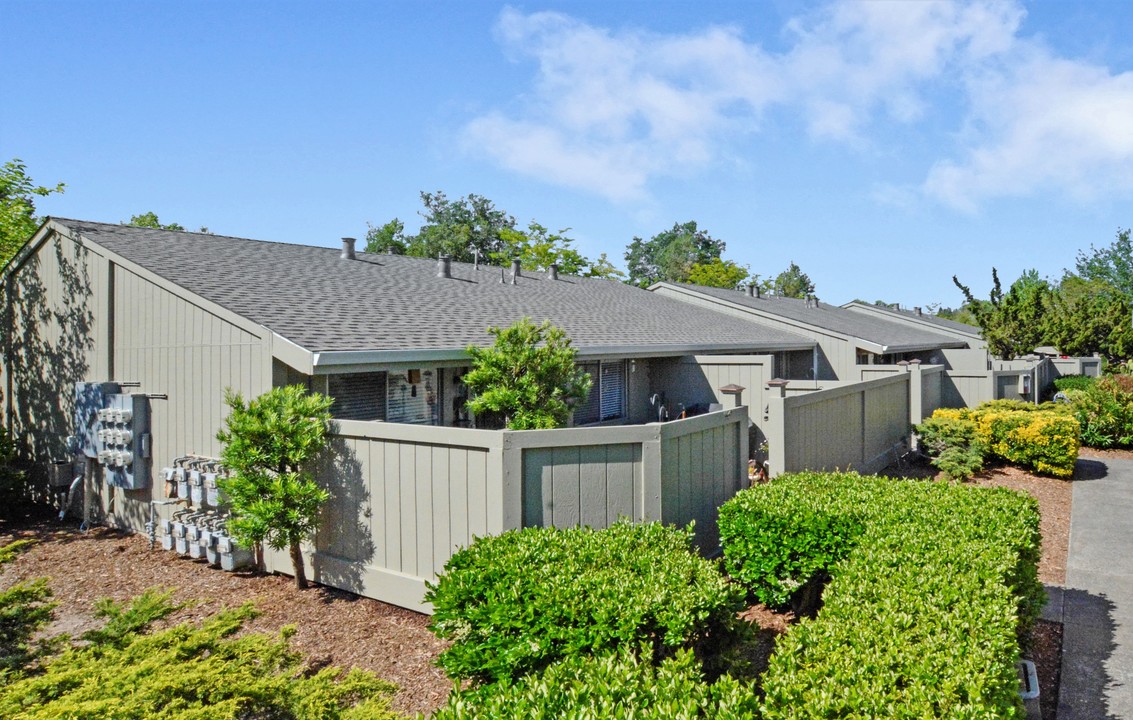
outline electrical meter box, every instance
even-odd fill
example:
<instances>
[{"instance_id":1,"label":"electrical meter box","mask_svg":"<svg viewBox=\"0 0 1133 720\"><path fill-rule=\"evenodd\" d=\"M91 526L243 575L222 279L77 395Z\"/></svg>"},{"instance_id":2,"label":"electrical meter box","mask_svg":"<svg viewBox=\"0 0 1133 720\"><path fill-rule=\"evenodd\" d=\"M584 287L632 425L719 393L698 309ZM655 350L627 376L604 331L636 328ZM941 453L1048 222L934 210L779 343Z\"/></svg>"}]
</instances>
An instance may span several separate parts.
<instances>
[{"instance_id":1,"label":"electrical meter box","mask_svg":"<svg viewBox=\"0 0 1133 720\"><path fill-rule=\"evenodd\" d=\"M107 397L122 392L118 383L89 383L81 382L75 384L75 399L73 425L75 431L72 449L76 454L81 454L89 458L97 458L99 451L105 446L100 435L104 428L100 424L99 412L107 407Z\"/></svg>"},{"instance_id":2,"label":"electrical meter box","mask_svg":"<svg viewBox=\"0 0 1133 720\"><path fill-rule=\"evenodd\" d=\"M98 443L96 457L103 466L107 484L113 486L131 490L150 488L151 461L150 410L148 398L144 395L113 393L105 396L105 406L98 411L98 430L95 434Z\"/></svg>"}]
</instances>

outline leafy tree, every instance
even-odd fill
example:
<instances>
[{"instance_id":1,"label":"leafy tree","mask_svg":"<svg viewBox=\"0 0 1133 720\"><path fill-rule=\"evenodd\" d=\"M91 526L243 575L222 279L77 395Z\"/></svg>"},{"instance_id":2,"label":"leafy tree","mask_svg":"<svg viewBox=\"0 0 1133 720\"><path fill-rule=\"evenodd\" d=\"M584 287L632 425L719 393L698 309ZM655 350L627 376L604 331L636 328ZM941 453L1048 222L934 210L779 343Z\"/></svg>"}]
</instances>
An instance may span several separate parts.
<instances>
[{"instance_id":1,"label":"leafy tree","mask_svg":"<svg viewBox=\"0 0 1133 720\"><path fill-rule=\"evenodd\" d=\"M775 294L782 297L797 298L804 298L813 293L815 288L814 284L808 276L792 261L787 269L780 273L773 282L773 287Z\"/></svg>"},{"instance_id":2,"label":"leafy tree","mask_svg":"<svg viewBox=\"0 0 1133 720\"><path fill-rule=\"evenodd\" d=\"M1113 243L1107 247L1099 249L1091 245L1089 253L1081 252L1077 255L1076 266L1077 274L1085 280L1102 282L1111 286L1127 298L1133 300L1133 243L1129 229L1118 230Z\"/></svg>"},{"instance_id":3,"label":"leafy tree","mask_svg":"<svg viewBox=\"0 0 1133 720\"><path fill-rule=\"evenodd\" d=\"M408 246L404 230L404 223L397 218L396 218L378 228L369 224L366 236L366 244L364 251L370 253L386 253L391 251L395 254L407 254Z\"/></svg>"},{"instance_id":4,"label":"leafy tree","mask_svg":"<svg viewBox=\"0 0 1133 720\"><path fill-rule=\"evenodd\" d=\"M0 267L5 266L34 233L41 221L35 214L35 198L64 192L64 183L59 183L53 187L36 186L26 172L26 166L20 159L12 159L4 164L0 172Z\"/></svg>"},{"instance_id":5,"label":"leafy tree","mask_svg":"<svg viewBox=\"0 0 1133 720\"><path fill-rule=\"evenodd\" d=\"M237 541L249 547L259 547L265 542L274 550L288 549L293 565L296 588L307 588L300 544L317 530L320 509L330 495L314 481L308 467L326 445L332 399L317 393L308 393L304 387L295 385L276 388L247 403L239 393L226 392L225 400L231 411L217 437L224 445L221 457L223 464L233 471L233 477L222 481L221 489L227 497L233 515L227 529Z\"/></svg>"},{"instance_id":6,"label":"leafy tree","mask_svg":"<svg viewBox=\"0 0 1133 720\"><path fill-rule=\"evenodd\" d=\"M709 263L719 258L727 246L724 241L714 239L706 231L698 229L696 221L690 221L683 224L677 223L669 230L659 233L647 241L635 236L626 250L625 257L629 274L627 282L642 287L647 287L659 281L688 282L694 265Z\"/></svg>"},{"instance_id":7,"label":"leafy tree","mask_svg":"<svg viewBox=\"0 0 1133 720\"><path fill-rule=\"evenodd\" d=\"M176 231L184 231L185 227L177 223L171 223L165 224L161 223L158 217L154 212L150 211L139 215L133 215L126 224L130 226L165 230Z\"/></svg>"},{"instance_id":8,"label":"leafy tree","mask_svg":"<svg viewBox=\"0 0 1133 720\"><path fill-rule=\"evenodd\" d=\"M504 265L508 264L514 259L519 259L523 269L545 271L555 263L564 274L581 275L589 264L588 260L570 245L575 241L564 234L570 229L565 229L553 234L544 226L532 220L526 232L507 227L500 231L501 250L491 254L490 258L495 264Z\"/></svg>"},{"instance_id":9,"label":"leafy tree","mask_svg":"<svg viewBox=\"0 0 1133 720\"><path fill-rule=\"evenodd\" d=\"M991 353L1003 359L1010 359L1031 352L1036 347L1044 343L1047 325L1046 318L1050 312L1055 293L1049 282L1040 278L1035 270L1026 271L1004 294L997 270L992 268L993 286L987 301L976 300L968 288L954 276L952 280L965 296L966 305L970 308L981 328L981 333Z\"/></svg>"},{"instance_id":10,"label":"leafy tree","mask_svg":"<svg viewBox=\"0 0 1133 720\"><path fill-rule=\"evenodd\" d=\"M422 192L420 195L425 208L420 214L425 221L416 235L404 236L404 226L396 219L378 229L374 236L377 246L393 247L397 250L404 244L404 254L419 257L436 257L443 254L461 262L472 262L477 249L482 260L486 262L496 253L503 252L505 245L500 234L506 229L515 230L515 218L496 208L488 198L474 194L455 200L450 200L443 191L432 193Z\"/></svg>"},{"instance_id":11,"label":"leafy tree","mask_svg":"<svg viewBox=\"0 0 1133 720\"><path fill-rule=\"evenodd\" d=\"M750 276L750 268L746 266L741 266L730 260L716 258L708 262L694 264L690 271L688 281L693 284L710 287L727 288L734 288Z\"/></svg>"},{"instance_id":12,"label":"leafy tree","mask_svg":"<svg viewBox=\"0 0 1133 720\"><path fill-rule=\"evenodd\" d=\"M590 261L590 265L584 274L588 277L593 277L609 279L619 279L625 277L625 274L614 266L608 259L606 253L601 253L597 260Z\"/></svg>"},{"instance_id":13,"label":"leafy tree","mask_svg":"<svg viewBox=\"0 0 1133 720\"><path fill-rule=\"evenodd\" d=\"M1112 363L1119 363L1133 356L1133 326L1131 322L1131 303L1128 297L1106 282L1098 280L1088 280L1073 274L1066 274L1052 299L1051 310L1046 319L1045 334L1048 341L1065 354L1079 356L1100 354Z\"/></svg>"},{"instance_id":14,"label":"leafy tree","mask_svg":"<svg viewBox=\"0 0 1133 720\"><path fill-rule=\"evenodd\" d=\"M957 308L938 307L934 314L938 317L955 321L974 326L979 328L979 324L970 306L966 303Z\"/></svg>"},{"instance_id":15,"label":"leafy tree","mask_svg":"<svg viewBox=\"0 0 1133 720\"><path fill-rule=\"evenodd\" d=\"M466 349L472 360L472 370L465 374L463 379L473 395L467 407L478 416L478 424L501 424L510 429L542 429L564 427L570 419L573 406L585 402L591 386L591 377L575 363L576 353L565 333L547 321L537 326L529 318L524 318L505 329L493 327L487 331L496 338L493 346L486 348L470 346Z\"/></svg>"}]
</instances>

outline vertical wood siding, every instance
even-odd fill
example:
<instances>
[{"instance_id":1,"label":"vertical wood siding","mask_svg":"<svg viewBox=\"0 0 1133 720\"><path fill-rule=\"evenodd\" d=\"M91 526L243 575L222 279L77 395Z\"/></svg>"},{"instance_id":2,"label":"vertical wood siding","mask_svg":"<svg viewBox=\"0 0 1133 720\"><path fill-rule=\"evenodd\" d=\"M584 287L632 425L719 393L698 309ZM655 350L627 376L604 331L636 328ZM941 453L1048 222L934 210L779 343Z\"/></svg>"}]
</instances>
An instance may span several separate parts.
<instances>
[{"instance_id":1,"label":"vertical wood siding","mask_svg":"<svg viewBox=\"0 0 1133 720\"><path fill-rule=\"evenodd\" d=\"M107 323L105 301L108 281L107 260L92 247L53 232L9 274L1 299L0 316L5 326L3 380L0 390L4 395L5 421L35 461L67 458L66 437L72 434L74 383L82 381L107 379L109 370L106 350Z\"/></svg>"},{"instance_id":2,"label":"vertical wood siding","mask_svg":"<svg viewBox=\"0 0 1133 720\"><path fill-rule=\"evenodd\" d=\"M113 349L115 380L141 382L140 392L166 394L169 398L152 400L153 467L157 470L177 457L188 453L216 457L221 449L216 436L227 413L223 394L229 388L251 398L269 390L272 383L270 349L266 338L243 329L143 277L118 266L114 275L114 330Z\"/></svg>"}]
</instances>

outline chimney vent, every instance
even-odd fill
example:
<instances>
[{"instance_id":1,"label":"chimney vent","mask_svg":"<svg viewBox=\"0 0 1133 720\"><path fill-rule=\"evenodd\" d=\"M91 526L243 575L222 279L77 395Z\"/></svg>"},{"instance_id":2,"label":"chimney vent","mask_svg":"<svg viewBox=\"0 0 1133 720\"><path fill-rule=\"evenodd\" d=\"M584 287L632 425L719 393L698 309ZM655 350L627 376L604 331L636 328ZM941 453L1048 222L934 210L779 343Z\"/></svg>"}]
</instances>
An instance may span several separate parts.
<instances>
[{"instance_id":1,"label":"chimney vent","mask_svg":"<svg viewBox=\"0 0 1133 720\"><path fill-rule=\"evenodd\" d=\"M512 269L511 284L517 284L517 278L520 277L521 269L521 265L520 260L516 259L512 261Z\"/></svg>"},{"instance_id":2,"label":"chimney vent","mask_svg":"<svg viewBox=\"0 0 1133 720\"><path fill-rule=\"evenodd\" d=\"M435 276L442 278L451 278L451 256L441 254L438 258L437 272Z\"/></svg>"},{"instance_id":3,"label":"chimney vent","mask_svg":"<svg viewBox=\"0 0 1133 720\"><path fill-rule=\"evenodd\" d=\"M553 263L549 267L549 279L553 281L558 279L558 272L559 268L557 264Z\"/></svg>"},{"instance_id":4,"label":"chimney vent","mask_svg":"<svg viewBox=\"0 0 1133 720\"><path fill-rule=\"evenodd\" d=\"M342 250L339 258L350 260L356 259L355 246L356 238L342 237Z\"/></svg>"},{"instance_id":5,"label":"chimney vent","mask_svg":"<svg viewBox=\"0 0 1133 720\"><path fill-rule=\"evenodd\" d=\"M915 306L914 311L917 316L922 316L922 308L920 307L916 307Z\"/></svg>"},{"instance_id":6,"label":"chimney vent","mask_svg":"<svg viewBox=\"0 0 1133 720\"><path fill-rule=\"evenodd\" d=\"M747 286L747 295L750 297L756 297L756 287L754 283L749 283Z\"/></svg>"},{"instance_id":7,"label":"chimney vent","mask_svg":"<svg viewBox=\"0 0 1133 720\"><path fill-rule=\"evenodd\" d=\"M758 299L762 298L761 297L761 290L757 285L754 290L754 297Z\"/></svg>"}]
</instances>

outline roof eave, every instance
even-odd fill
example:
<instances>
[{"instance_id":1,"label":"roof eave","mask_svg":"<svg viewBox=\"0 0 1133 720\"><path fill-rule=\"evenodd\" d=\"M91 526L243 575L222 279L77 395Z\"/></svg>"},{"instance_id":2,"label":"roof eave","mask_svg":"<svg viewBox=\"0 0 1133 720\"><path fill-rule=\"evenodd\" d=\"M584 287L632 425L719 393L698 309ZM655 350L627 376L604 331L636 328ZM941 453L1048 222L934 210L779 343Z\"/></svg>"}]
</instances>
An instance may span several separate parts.
<instances>
[{"instance_id":1,"label":"roof eave","mask_svg":"<svg viewBox=\"0 0 1133 720\"><path fill-rule=\"evenodd\" d=\"M579 358L641 357L669 357L695 354L748 353L764 353L776 351L813 350L815 342L768 342L747 342L696 344L679 343L654 345L596 345L574 346ZM434 349L378 350L353 350L316 352L312 354L312 369L325 371L338 367L413 363L449 362L469 359L463 347Z\"/></svg>"}]
</instances>

